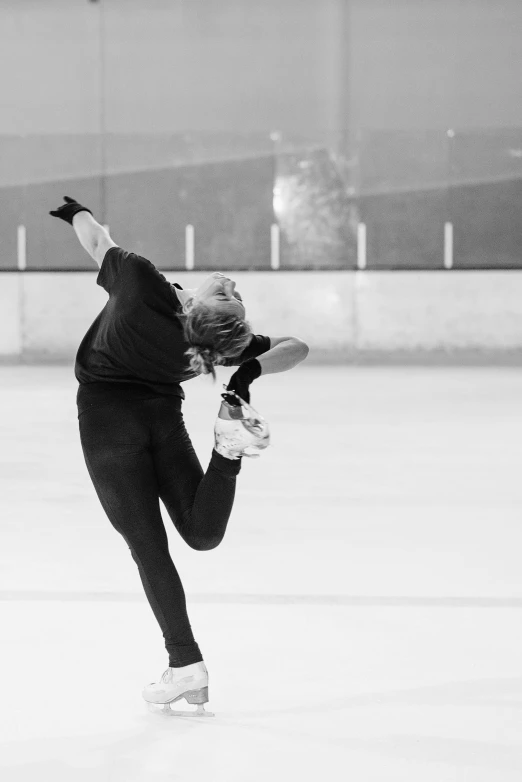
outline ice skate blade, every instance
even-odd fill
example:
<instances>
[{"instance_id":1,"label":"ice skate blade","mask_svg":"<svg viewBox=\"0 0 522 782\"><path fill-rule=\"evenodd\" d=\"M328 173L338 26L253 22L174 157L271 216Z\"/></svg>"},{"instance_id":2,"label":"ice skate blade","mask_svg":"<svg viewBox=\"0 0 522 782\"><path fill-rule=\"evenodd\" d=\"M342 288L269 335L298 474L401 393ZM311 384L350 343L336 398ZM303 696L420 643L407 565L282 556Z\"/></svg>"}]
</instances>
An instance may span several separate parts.
<instances>
[{"instance_id":1,"label":"ice skate blade","mask_svg":"<svg viewBox=\"0 0 522 782\"><path fill-rule=\"evenodd\" d=\"M148 703L150 713L158 714L163 717L178 717L201 718L215 717L214 713L206 711L203 704L198 704L196 711L190 711L176 710L172 709L170 703L164 704L156 704Z\"/></svg>"}]
</instances>

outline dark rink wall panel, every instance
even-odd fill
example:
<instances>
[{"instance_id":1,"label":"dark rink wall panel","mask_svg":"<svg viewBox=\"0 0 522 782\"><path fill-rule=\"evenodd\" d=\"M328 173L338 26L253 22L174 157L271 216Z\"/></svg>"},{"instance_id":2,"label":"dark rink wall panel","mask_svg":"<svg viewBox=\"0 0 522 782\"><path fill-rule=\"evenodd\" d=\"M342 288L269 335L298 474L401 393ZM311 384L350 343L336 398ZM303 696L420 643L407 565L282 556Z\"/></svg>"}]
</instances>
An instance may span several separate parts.
<instances>
[{"instance_id":1,"label":"dark rink wall panel","mask_svg":"<svg viewBox=\"0 0 522 782\"><path fill-rule=\"evenodd\" d=\"M195 227L196 265L208 268L262 268L270 266L270 227L272 222L273 176L274 159L270 156L242 160L137 172L119 173L110 176L80 177L0 188L0 230L6 238L0 255L3 268L17 268L16 230L19 224L25 225L27 237L27 268L92 268L93 262L80 245L72 228L47 214L61 203L63 194L71 195L91 209L100 222L108 222L114 241L125 248L148 257L161 269L185 268L185 228L188 223Z\"/></svg>"},{"instance_id":2,"label":"dark rink wall panel","mask_svg":"<svg viewBox=\"0 0 522 782\"><path fill-rule=\"evenodd\" d=\"M115 241L149 258L160 268L183 268L185 264L185 231L187 224L194 227L196 267L223 269L230 268L261 268L270 266L270 228L272 221L273 175L274 159L270 156L250 159L185 166L157 171L117 174L107 179L107 216Z\"/></svg>"},{"instance_id":3,"label":"dark rink wall panel","mask_svg":"<svg viewBox=\"0 0 522 782\"><path fill-rule=\"evenodd\" d=\"M3 0L0 7L0 222L3 237L0 267L17 268L17 226L27 228L27 261L30 267L90 268L90 262L65 227L52 222L47 213L65 193L87 201L120 242L152 255L165 268L184 265L185 224L195 225L196 264L211 268L267 268L270 256L270 226L276 219L281 230L281 267L355 268L357 224L367 224L367 268L441 268L445 222L454 224L454 266L521 266L520 208L522 173L522 105L519 74L522 66L522 3L516 0L290 0L140 0ZM347 150L341 140L346 133L355 141Z\"/></svg>"}]
</instances>

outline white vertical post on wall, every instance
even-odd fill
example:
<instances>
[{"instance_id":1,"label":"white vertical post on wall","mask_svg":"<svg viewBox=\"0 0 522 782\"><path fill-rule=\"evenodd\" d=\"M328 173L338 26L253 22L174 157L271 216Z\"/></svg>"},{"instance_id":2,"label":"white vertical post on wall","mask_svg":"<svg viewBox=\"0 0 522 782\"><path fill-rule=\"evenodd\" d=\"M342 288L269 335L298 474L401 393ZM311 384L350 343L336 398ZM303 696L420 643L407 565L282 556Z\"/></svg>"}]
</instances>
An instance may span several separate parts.
<instances>
[{"instance_id":1,"label":"white vertical post on wall","mask_svg":"<svg viewBox=\"0 0 522 782\"><path fill-rule=\"evenodd\" d=\"M26 270L26 227L23 225L19 225L17 229L17 266L19 270Z\"/></svg>"},{"instance_id":2,"label":"white vertical post on wall","mask_svg":"<svg viewBox=\"0 0 522 782\"><path fill-rule=\"evenodd\" d=\"M185 229L185 268L190 271L194 269L195 247L195 236L194 225L188 224Z\"/></svg>"},{"instance_id":3,"label":"white vertical post on wall","mask_svg":"<svg viewBox=\"0 0 522 782\"><path fill-rule=\"evenodd\" d=\"M366 269L367 261L367 234L366 225L363 223L358 223L357 228L357 266L358 270L362 270Z\"/></svg>"},{"instance_id":4,"label":"white vertical post on wall","mask_svg":"<svg viewBox=\"0 0 522 782\"><path fill-rule=\"evenodd\" d=\"M444 268L449 269L453 268L453 224L447 221L444 226Z\"/></svg>"},{"instance_id":5,"label":"white vertical post on wall","mask_svg":"<svg viewBox=\"0 0 522 782\"><path fill-rule=\"evenodd\" d=\"M278 224L271 224L271 268L274 270L278 270L280 267L280 229Z\"/></svg>"}]
</instances>

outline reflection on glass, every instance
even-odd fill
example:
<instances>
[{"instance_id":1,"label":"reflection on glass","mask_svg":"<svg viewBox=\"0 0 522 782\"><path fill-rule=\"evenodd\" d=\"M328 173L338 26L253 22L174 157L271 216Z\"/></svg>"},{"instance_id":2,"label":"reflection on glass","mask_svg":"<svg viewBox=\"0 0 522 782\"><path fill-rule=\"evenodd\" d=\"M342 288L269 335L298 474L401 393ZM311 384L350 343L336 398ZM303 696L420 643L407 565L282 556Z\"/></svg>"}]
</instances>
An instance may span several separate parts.
<instances>
[{"instance_id":1,"label":"reflection on glass","mask_svg":"<svg viewBox=\"0 0 522 782\"><path fill-rule=\"evenodd\" d=\"M279 155L276 178L273 193L273 209L281 230L283 239L282 265L316 268L335 267L354 268L356 253L357 208L340 174L336 160L331 150L320 148L287 153Z\"/></svg>"},{"instance_id":2,"label":"reflection on glass","mask_svg":"<svg viewBox=\"0 0 522 782\"><path fill-rule=\"evenodd\" d=\"M92 264L73 236L49 220L47 212L60 203L63 195L71 195L92 208L99 220L109 224L115 241L150 258L162 269L184 268L186 225L195 226L195 268L230 269L270 268L271 225L275 222L280 226L280 268L356 268L358 222L366 224L368 269L443 268L445 223L453 224L453 266L459 268L522 268L522 222L519 215L522 198L522 129L458 131L367 131L319 141L286 137L280 133L264 134L194 132L173 134L95 134L0 137L0 227L3 251L0 266L17 269L17 237L20 224L26 227L28 269L92 268Z\"/></svg>"}]
</instances>

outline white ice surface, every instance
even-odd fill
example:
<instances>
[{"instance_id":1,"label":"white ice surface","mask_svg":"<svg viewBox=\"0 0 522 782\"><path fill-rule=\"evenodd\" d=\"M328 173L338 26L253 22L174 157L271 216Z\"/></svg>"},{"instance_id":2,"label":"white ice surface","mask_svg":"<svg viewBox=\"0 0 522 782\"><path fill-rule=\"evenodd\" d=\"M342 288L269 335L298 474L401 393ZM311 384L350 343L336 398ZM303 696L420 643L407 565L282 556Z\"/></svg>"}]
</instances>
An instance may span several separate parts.
<instances>
[{"instance_id":1,"label":"white ice surface","mask_svg":"<svg viewBox=\"0 0 522 782\"><path fill-rule=\"evenodd\" d=\"M373 782L501 782L522 779L522 478L522 372L516 369L318 368L303 366L290 373L256 380L252 401L272 423L274 447L243 466L234 511L224 543L213 552L193 552L180 540L164 512L172 553L185 585L193 628L209 668L212 720L164 719L148 713L139 693L143 685L158 678L168 664L160 630L143 595L137 571L126 545L104 517L84 466L77 430L73 370L65 367L0 367L0 779L4 782L246 782L333 779ZM203 464L208 463L219 390L203 379L187 383L186 422Z\"/></svg>"}]
</instances>

